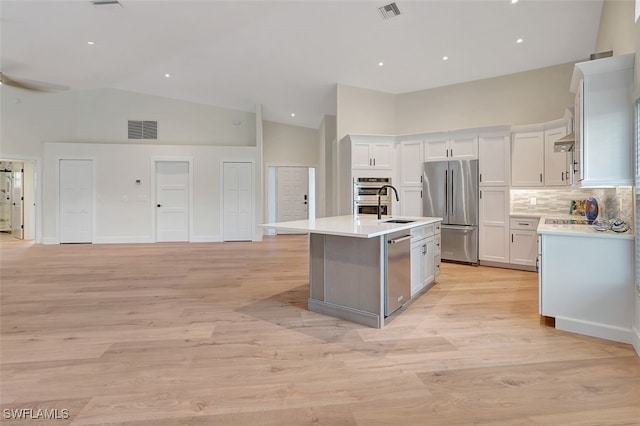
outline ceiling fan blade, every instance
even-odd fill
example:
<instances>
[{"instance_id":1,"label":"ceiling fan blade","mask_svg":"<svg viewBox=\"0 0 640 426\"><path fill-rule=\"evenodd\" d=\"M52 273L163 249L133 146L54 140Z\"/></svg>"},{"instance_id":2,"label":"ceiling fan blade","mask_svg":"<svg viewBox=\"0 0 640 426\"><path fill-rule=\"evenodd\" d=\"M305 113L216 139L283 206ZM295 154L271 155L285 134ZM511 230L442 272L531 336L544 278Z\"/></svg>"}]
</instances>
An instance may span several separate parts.
<instances>
[{"instance_id":1,"label":"ceiling fan blade","mask_svg":"<svg viewBox=\"0 0 640 426\"><path fill-rule=\"evenodd\" d=\"M30 80L25 79L21 80L17 80L9 77L5 74L0 72L0 81L2 85L6 85L12 87L26 90L42 92L49 92L67 90L69 89L69 87L61 85Z\"/></svg>"}]
</instances>

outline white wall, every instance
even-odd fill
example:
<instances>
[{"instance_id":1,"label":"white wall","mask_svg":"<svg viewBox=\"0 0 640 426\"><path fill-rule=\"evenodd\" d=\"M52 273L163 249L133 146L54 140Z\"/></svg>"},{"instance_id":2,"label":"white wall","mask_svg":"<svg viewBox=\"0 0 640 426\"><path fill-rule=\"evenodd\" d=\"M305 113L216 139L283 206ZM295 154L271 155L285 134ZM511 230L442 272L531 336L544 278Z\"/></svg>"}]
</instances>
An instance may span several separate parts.
<instances>
[{"instance_id":1,"label":"white wall","mask_svg":"<svg viewBox=\"0 0 640 426\"><path fill-rule=\"evenodd\" d=\"M336 137L339 142L348 134L396 134L396 96L392 94L340 84L337 84L337 119L336 123L337 131Z\"/></svg>"},{"instance_id":2,"label":"white wall","mask_svg":"<svg viewBox=\"0 0 640 426\"><path fill-rule=\"evenodd\" d=\"M53 93L38 93L2 86L0 128L0 155L42 157L42 142L105 142L185 145L256 146L256 118L254 113L233 110L112 89L104 89L84 91L68 91ZM127 140L127 122L129 120L158 120L158 140ZM241 123L234 125L234 121Z\"/></svg>"},{"instance_id":3,"label":"white wall","mask_svg":"<svg viewBox=\"0 0 640 426\"><path fill-rule=\"evenodd\" d=\"M264 160L267 165L309 166L318 167L320 163L318 145L319 131L313 129L302 127L266 121L263 121L263 136Z\"/></svg>"},{"instance_id":4,"label":"white wall","mask_svg":"<svg viewBox=\"0 0 640 426\"><path fill-rule=\"evenodd\" d=\"M153 158L192 158L193 174L193 232L189 241L221 241L221 207L222 161L245 161L254 162L254 210L256 223L261 223L262 214L261 195L262 180L259 171L259 158L257 147L176 146L172 145L110 144L88 143L46 143L44 148L43 193L43 243L55 243L59 242L58 217L58 163L61 158L85 158L94 160L96 201L95 210L95 242L153 242L155 235L155 189L152 184L155 174ZM260 239L261 229L255 228L254 239ZM142 180L140 185L135 184L136 179Z\"/></svg>"},{"instance_id":5,"label":"white wall","mask_svg":"<svg viewBox=\"0 0 640 426\"><path fill-rule=\"evenodd\" d=\"M520 125L550 121L564 116L565 108L573 105L573 95L568 91L573 70L573 62L560 65L524 72L426 90L401 94L396 97L397 133L402 134L449 130L506 124Z\"/></svg>"},{"instance_id":6,"label":"white wall","mask_svg":"<svg viewBox=\"0 0 640 426\"><path fill-rule=\"evenodd\" d=\"M614 55L619 55L636 52L636 46L634 33L635 7L633 0L604 0L603 5L599 29L596 43L595 52L602 52L612 50Z\"/></svg>"}]
</instances>

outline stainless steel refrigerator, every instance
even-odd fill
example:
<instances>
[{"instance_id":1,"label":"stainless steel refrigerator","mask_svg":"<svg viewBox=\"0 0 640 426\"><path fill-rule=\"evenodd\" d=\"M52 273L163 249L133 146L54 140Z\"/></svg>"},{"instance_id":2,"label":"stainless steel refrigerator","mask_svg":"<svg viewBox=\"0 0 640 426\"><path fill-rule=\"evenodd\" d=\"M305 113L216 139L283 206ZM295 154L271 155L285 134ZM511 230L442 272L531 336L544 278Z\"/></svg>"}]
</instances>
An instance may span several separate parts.
<instances>
[{"instance_id":1,"label":"stainless steel refrigerator","mask_svg":"<svg viewBox=\"0 0 640 426\"><path fill-rule=\"evenodd\" d=\"M443 217L441 240L441 259L446 260L478 264L478 231L479 213L478 160L458 160L454 161L424 162L423 173L423 216Z\"/></svg>"}]
</instances>

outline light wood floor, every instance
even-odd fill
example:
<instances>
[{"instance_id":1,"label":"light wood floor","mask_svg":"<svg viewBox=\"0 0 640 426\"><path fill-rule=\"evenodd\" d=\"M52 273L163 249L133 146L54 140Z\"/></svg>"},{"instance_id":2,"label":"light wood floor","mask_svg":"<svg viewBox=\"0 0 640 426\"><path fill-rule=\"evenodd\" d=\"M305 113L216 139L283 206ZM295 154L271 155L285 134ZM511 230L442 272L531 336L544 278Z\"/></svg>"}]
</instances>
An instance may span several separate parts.
<instances>
[{"instance_id":1,"label":"light wood floor","mask_svg":"<svg viewBox=\"0 0 640 426\"><path fill-rule=\"evenodd\" d=\"M630 346L558 331L541 323L537 311L537 277L535 273L445 264L438 284L380 331L307 311L308 275L307 236L272 236L259 243L35 246L23 242L1 243L1 409L69 409L70 421L59 420L51 424L250 425L499 425L640 424L640 359ZM48 424L44 421L2 421L6 424Z\"/></svg>"}]
</instances>

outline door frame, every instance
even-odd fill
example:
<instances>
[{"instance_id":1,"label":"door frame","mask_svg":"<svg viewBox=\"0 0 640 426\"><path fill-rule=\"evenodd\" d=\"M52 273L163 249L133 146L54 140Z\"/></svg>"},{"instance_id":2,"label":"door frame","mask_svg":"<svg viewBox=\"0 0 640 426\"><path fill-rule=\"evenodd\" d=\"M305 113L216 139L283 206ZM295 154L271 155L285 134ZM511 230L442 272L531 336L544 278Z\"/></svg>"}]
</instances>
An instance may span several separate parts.
<instances>
[{"instance_id":1,"label":"door frame","mask_svg":"<svg viewBox=\"0 0 640 426\"><path fill-rule=\"evenodd\" d=\"M156 181L157 167L157 163L162 162L188 162L188 198L187 207L189 211L188 214L188 242L192 242L193 232L193 178L193 157L169 156L156 156L151 157L150 176L151 203L150 204L151 223L152 227L151 229L152 233L151 238L154 243L158 243L157 236L157 186Z\"/></svg>"},{"instance_id":2,"label":"door frame","mask_svg":"<svg viewBox=\"0 0 640 426\"><path fill-rule=\"evenodd\" d=\"M22 156L17 156L1 154L0 156L0 160L15 162L30 162L33 166L33 173L31 177L33 181L33 189L30 195L30 197L35 205L29 206L32 216L30 223L25 223L25 229L30 226L30 229L33 233L33 241L38 244L42 243L42 160L40 157Z\"/></svg>"},{"instance_id":3,"label":"door frame","mask_svg":"<svg viewBox=\"0 0 640 426\"><path fill-rule=\"evenodd\" d=\"M308 219L317 217L317 202L316 197L318 194L318 166L311 164L289 164L267 163L265 167L264 192L266 194L264 198L265 210L264 209L265 222L268 223L276 222L277 214L277 169L280 167L305 167L308 171L313 170L313 179L308 179ZM277 235L277 231L270 229L264 229L264 235Z\"/></svg>"},{"instance_id":4,"label":"door frame","mask_svg":"<svg viewBox=\"0 0 640 426\"><path fill-rule=\"evenodd\" d=\"M220 160L219 167L219 217L219 241L224 243L224 163L251 163L252 179L252 186L251 209L252 225L253 229L251 237L251 241L257 241L256 200L256 191L260 188L256 184L256 179L259 172L256 169L256 161L253 159L239 159L225 158Z\"/></svg>"},{"instance_id":5,"label":"door frame","mask_svg":"<svg viewBox=\"0 0 640 426\"><path fill-rule=\"evenodd\" d=\"M56 177L56 227L57 243L61 244L61 230L60 197L61 193L60 188L61 188L60 181L60 164L62 160L68 160L73 161L78 160L87 161L91 161L92 170L91 185L92 198L91 237L91 243L93 244L96 239L96 219L97 215L96 210L97 203L96 178L97 174L96 169L96 161L95 157L89 156L64 156L62 157L56 157L55 169Z\"/></svg>"}]
</instances>

